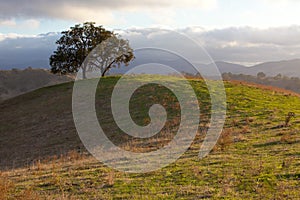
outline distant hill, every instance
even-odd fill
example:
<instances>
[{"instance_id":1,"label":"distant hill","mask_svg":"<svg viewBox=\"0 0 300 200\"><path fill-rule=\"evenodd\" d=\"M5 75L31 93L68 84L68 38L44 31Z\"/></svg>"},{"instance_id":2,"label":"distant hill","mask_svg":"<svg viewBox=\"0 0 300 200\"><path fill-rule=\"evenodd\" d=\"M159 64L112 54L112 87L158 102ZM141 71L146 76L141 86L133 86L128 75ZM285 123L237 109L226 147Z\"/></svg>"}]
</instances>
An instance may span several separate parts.
<instances>
[{"instance_id":1,"label":"distant hill","mask_svg":"<svg viewBox=\"0 0 300 200\"><path fill-rule=\"evenodd\" d=\"M255 65L248 67L243 65L227 62L221 61L217 61L214 63L207 64L199 63L194 64L194 66L202 70L206 75L211 76L215 76L212 69L212 68L215 63L221 73L227 73L251 75L256 76L260 72L264 72L268 76L275 76L279 74L290 77L300 77L300 59L295 59L293 60L279 61L267 62ZM184 61L184 60L173 57L167 57L165 54L155 55L152 54L150 58L136 56L136 59L127 67L122 67L119 69L115 69L115 68L110 71L111 74L123 74L128 70L138 65L149 63L159 63L164 65L171 66L178 71L187 73L192 74L196 74L197 72L190 63Z\"/></svg>"},{"instance_id":2,"label":"distant hill","mask_svg":"<svg viewBox=\"0 0 300 200\"><path fill-rule=\"evenodd\" d=\"M43 87L57 84L72 81L72 77L68 76L61 76L55 75L44 69L38 69L26 68L28 69L20 70L16 69L10 70L0 70L0 101L34 90Z\"/></svg>"},{"instance_id":3,"label":"distant hill","mask_svg":"<svg viewBox=\"0 0 300 200\"><path fill-rule=\"evenodd\" d=\"M223 80L241 81L249 83L254 83L266 86L281 88L285 90L287 90L295 92L299 94L300 94L300 78L296 77L288 78L290 77L282 76L277 76L279 75L272 77L270 76L260 77L256 75L255 76L251 75L237 74L228 73L224 73L222 74Z\"/></svg>"},{"instance_id":4,"label":"distant hill","mask_svg":"<svg viewBox=\"0 0 300 200\"><path fill-rule=\"evenodd\" d=\"M214 63L218 66L218 67L221 73L230 72L236 74L255 75L259 72L264 72L266 75L271 76L275 76L278 74L291 77L300 77L300 59L295 59L293 60L287 60L281 61L267 62L256 65L249 67L244 66L226 62L219 61ZM209 66L213 64L209 64L208 66Z\"/></svg>"},{"instance_id":5,"label":"distant hill","mask_svg":"<svg viewBox=\"0 0 300 200\"><path fill-rule=\"evenodd\" d=\"M268 62L256 65L250 68L252 72L261 72L259 71L266 73L267 75L274 76L280 73L283 75L293 77L300 77L300 59L295 59L293 60L287 60L275 62Z\"/></svg>"}]
</instances>

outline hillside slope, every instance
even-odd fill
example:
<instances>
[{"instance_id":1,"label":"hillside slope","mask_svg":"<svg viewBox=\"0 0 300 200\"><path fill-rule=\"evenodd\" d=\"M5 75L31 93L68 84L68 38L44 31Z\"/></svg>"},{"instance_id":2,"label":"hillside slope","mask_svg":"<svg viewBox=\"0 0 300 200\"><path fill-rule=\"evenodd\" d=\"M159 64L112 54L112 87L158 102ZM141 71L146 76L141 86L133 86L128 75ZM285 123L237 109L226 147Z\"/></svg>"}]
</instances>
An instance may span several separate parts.
<instances>
[{"instance_id":1,"label":"hillside slope","mask_svg":"<svg viewBox=\"0 0 300 200\"><path fill-rule=\"evenodd\" d=\"M48 70L42 69L36 69L26 68L28 69L20 70L15 69L13 70L0 70L0 101L34 90L43 87L71 81L74 80L70 77L66 76L59 76L51 74Z\"/></svg>"},{"instance_id":2,"label":"hillside slope","mask_svg":"<svg viewBox=\"0 0 300 200\"><path fill-rule=\"evenodd\" d=\"M228 115L222 136L212 153L206 158L199 160L197 156L205 131L208 125L206 119L209 108L209 96L203 81L199 80L189 80L199 97L203 120L200 125L200 131L191 148L175 163L158 171L145 174L128 174L111 170L100 163L89 157L79 139L74 126L71 107L72 83L68 83L44 88L5 101L0 104L0 166L2 170L0 185L14 183L10 190L5 190L4 195L22 198L27 195L42 199L46 198L53 199L63 198L84 199L192 199L219 198L240 199L295 199L300 198L299 186L300 174L300 98L291 95L260 88L228 82L226 84ZM164 130L165 135L178 124L177 114L179 109L175 104L169 105L165 100L167 96L171 103L175 101L171 94L161 88L146 87L138 91L132 101L133 118L138 124L146 125L148 120L147 109L150 104L161 103L171 112L168 128ZM117 143L120 138L119 130L115 125L111 116L109 96L119 77L109 77L104 79L97 93L96 108L104 130L109 132L108 136ZM126 149L140 151L140 141L134 141L129 144L119 144ZM294 112L297 117L292 119L288 127L281 126L285 121L288 112ZM166 144L159 139L148 141L147 151L152 150L152 146ZM149 93L157 97L149 100ZM170 139L161 134L162 139ZM138 92L146 95L138 96Z\"/></svg>"}]
</instances>

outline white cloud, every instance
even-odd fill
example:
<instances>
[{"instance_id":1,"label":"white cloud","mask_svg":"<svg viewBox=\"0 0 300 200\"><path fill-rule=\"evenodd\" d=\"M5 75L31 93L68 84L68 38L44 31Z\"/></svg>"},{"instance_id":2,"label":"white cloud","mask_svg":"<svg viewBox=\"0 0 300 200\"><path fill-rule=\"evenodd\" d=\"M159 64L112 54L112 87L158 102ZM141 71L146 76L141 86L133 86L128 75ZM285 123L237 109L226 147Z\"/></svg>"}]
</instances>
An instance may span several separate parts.
<instances>
[{"instance_id":1,"label":"white cloud","mask_svg":"<svg viewBox=\"0 0 300 200\"><path fill-rule=\"evenodd\" d=\"M15 26L16 24L15 20L11 19L8 20L6 19L2 20L0 20L0 26Z\"/></svg>"},{"instance_id":2,"label":"white cloud","mask_svg":"<svg viewBox=\"0 0 300 200\"><path fill-rule=\"evenodd\" d=\"M220 29L205 30L203 27L189 27L178 31L186 34L197 41L210 53L215 60L224 60L239 63L251 63L268 61L273 60L300 58L300 26L291 26L287 27L283 27L260 29L249 27L235 27ZM133 29L134 34L131 34L129 29L123 36L128 38L130 42L137 41L143 41L148 40L148 44L151 44L151 37L161 38L163 42L169 37L169 43L175 43L178 47L186 45L178 41L172 41L172 35L168 32L157 29ZM145 41L143 44L147 44Z\"/></svg>"},{"instance_id":3,"label":"white cloud","mask_svg":"<svg viewBox=\"0 0 300 200\"><path fill-rule=\"evenodd\" d=\"M38 36L34 35L29 35L17 34L13 33L5 34L0 33L0 42L4 40L13 39L19 39L30 38L34 38Z\"/></svg>"},{"instance_id":4,"label":"white cloud","mask_svg":"<svg viewBox=\"0 0 300 200\"><path fill-rule=\"evenodd\" d=\"M35 29L39 28L40 24L40 21L35 19L29 19L19 22L15 22L17 21L13 18L14 19L4 20L0 21L0 26L6 26L13 27L17 29Z\"/></svg>"}]
</instances>

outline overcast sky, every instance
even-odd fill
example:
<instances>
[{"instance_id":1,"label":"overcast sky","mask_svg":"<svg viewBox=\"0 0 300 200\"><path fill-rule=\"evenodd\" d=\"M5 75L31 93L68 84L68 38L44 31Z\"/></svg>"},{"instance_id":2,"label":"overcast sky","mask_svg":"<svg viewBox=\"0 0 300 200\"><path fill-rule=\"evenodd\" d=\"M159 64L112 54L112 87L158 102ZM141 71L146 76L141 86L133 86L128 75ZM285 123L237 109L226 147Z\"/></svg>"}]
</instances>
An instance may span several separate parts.
<instances>
[{"instance_id":1,"label":"overcast sky","mask_svg":"<svg viewBox=\"0 0 300 200\"><path fill-rule=\"evenodd\" d=\"M148 29L155 27L161 27L183 32L192 36L204 46L214 59L247 64L275 60L300 58L300 1L296 0L245 0L241 1L231 0L143 0L136 1L128 0L54 0L50 1L42 0L0 0L0 69L7 65L16 66L23 63L27 65L37 60L47 65L49 55L55 48L55 40L59 37L56 33L67 29L77 23L88 21L95 21L109 29L120 31L127 39L138 39L141 35L150 34L149 30L160 33L157 29ZM53 34L45 34L53 31Z\"/></svg>"}]
</instances>

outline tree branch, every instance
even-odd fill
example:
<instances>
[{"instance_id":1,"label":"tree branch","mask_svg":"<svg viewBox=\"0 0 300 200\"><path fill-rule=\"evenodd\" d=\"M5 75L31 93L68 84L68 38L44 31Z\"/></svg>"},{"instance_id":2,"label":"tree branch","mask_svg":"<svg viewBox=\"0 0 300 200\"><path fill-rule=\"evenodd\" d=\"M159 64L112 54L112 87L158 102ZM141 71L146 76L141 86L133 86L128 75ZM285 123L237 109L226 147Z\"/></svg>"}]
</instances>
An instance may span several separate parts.
<instances>
[{"instance_id":1,"label":"tree branch","mask_svg":"<svg viewBox=\"0 0 300 200\"><path fill-rule=\"evenodd\" d=\"M104 77L106 72L111 68L114 63L124 55L123 53L122 55L114 59L104 70L101 75L101 77Z\"/></svg>"}]
</instances>

